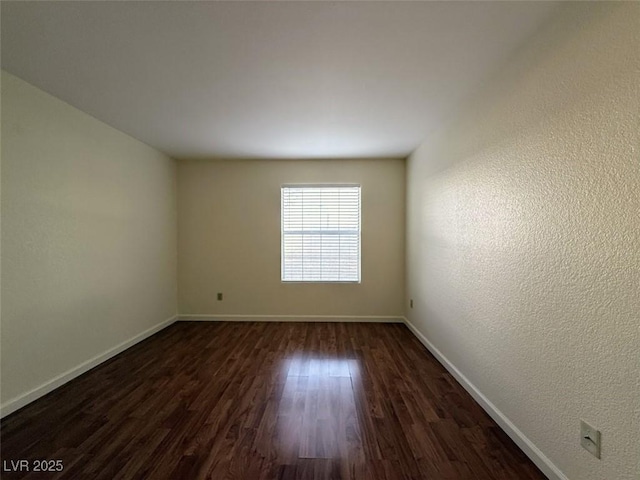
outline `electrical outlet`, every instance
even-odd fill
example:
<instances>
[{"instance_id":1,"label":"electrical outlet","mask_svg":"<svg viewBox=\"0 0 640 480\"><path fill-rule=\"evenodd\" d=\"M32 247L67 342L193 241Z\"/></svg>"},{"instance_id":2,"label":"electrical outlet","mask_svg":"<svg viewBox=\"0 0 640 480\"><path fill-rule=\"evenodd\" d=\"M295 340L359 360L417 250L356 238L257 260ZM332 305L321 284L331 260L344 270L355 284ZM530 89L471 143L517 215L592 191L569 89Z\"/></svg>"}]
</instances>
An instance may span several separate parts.
<instances>
[{"instance_id":1,"label":"electrical outlet","mask_svg":"<svg viewBox=\"0 0 640 480\"><path fill-rule=\"evenodd\" d=\"M601 437L600 432L582 420L581 419L580 427L581 425L580 434L580 445L584 448L597 458L600 458Z\"/></svg>"},{"instance_id":2,"label":"electrical outlet","mask_svg":"<svg viewBox=\"0 0 640 480\"><path fill-rule=\"evenodd\" d=\"M222 301L223 299L223 293L217 293L217 299L218 301Z\"/></svg>"},{"instance_id":3,"label":"electrical outlet","mask_svg":"<svg viewBox=\"0 0 640 480\"><path fill-rule=\"evenodd\" d=\"M410 299L410 308L413 308L413 299Z\"/></svg>"}]
</instances>

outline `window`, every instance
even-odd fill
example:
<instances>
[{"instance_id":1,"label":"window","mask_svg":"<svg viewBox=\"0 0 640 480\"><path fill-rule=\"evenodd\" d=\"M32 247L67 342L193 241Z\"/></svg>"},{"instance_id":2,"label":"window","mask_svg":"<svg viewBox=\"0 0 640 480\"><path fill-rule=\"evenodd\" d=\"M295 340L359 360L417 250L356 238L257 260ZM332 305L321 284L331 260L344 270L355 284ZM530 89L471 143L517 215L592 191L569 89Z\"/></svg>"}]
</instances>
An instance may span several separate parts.
<instances>
[{"instance_id":1,"label":"window","mask_svg":"<svg viewBox=\"0 0 640 480\"><path fill-rule=\"evenodd\" d=\"M282 236L282 254L281 279L285 282L360 282L360 185L293 185L281 187Z\"/></svg>"}]
</instances>

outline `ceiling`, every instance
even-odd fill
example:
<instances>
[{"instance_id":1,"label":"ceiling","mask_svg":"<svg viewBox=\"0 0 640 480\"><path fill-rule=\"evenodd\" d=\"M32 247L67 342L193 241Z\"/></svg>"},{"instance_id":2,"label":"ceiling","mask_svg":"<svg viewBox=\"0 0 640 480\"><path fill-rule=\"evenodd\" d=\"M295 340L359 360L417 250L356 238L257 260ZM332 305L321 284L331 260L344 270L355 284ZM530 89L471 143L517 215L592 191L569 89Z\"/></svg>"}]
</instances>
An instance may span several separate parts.
<instances>
[{"instance_id":1,"label":"ceiling","mask_svg":"<svg viewBox=\"0 0 640 480\"><path fill-rule=\"evenodd\" d=\"M17 2L1 1L2 68L116 128L176 158L334 158L407 156L438 125L448 118L464 98L490 77L558 6L553 2L267 2L99 2Z\"/></svg>"}]
</instances>

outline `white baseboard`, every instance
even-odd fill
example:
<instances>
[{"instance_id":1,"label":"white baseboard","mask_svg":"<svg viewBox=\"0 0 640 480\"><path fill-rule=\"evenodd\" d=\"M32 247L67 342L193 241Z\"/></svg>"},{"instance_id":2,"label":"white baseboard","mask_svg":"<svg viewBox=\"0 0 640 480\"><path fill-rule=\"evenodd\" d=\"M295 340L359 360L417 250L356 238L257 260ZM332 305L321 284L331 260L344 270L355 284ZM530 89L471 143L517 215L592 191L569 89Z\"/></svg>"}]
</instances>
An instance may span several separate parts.
<instances>
[{"instance_id":1,"label":"white baseboard","mask_svg":"<svg viewBox=\"0 0 640 480\"><path fill-rule=\"evenodd\" d=\"M206 314L180 314L177 321L213 321L262 322L363 322L386 323L404 323L404 317L396 316L343 316L321 315L255 315L219 314L212 315Z\"/></svg>"},{"instance_id":2,"label":"white baseboard","mask_svg":"<svg viewBox=\"0 0 640 480\"><path fill-rule=\"evenodd\" d=\"M449 372L471 395L480 405L520 448L538 467L550 480L569 480L555 464L530 440L472 383L468 380L464 374L454 365L405 317L403 319L405 323L412 332L421 342Z\"/></svg>"},{"instance_id":3,"label":"white baseboard","mask_svg":"<svg viewBox=\"0 0 640 480\"><path fill-rule=\"evenodd\" d=\"M178 319L176 315L156 325L108 350L57 376L41 385L4 403L0 407L0 418L1 418L25 406L84 373L152 335L172 324Z\"/></svg>"}]
</instances>

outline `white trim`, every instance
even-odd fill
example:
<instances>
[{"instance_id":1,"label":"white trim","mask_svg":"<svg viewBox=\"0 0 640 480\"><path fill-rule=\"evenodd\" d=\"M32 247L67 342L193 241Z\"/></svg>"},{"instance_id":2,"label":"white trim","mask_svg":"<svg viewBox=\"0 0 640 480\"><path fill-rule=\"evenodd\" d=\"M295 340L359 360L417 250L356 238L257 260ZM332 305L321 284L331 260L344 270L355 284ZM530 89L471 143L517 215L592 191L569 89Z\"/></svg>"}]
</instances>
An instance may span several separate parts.
<instances>
[{"instance_id":1,"label":"white trim","mask_svg":"<svg viewBox=\"0 0 640 480\"><path fill-rule=\"evenodd\" d=\"M319 188L324 187L329 188L352 187L361 187L361 183L324 183L320 182L318 183L305 183L281 184L281 188L299 188L314 187Z\"/></svg>"},{"instance_id":2,"label":"white trim","mask_svg":"<svg viewBox=\"0 0 640 480\"><path fill-rule=\"evenodd\" d=\"M59 375L37 387L6 402L0 406L0 418L10 414L43 396L102 363L161 330L167 327L176 321L179 316L176 315L146 330L135 336Z\"/></svg>"},{"instance_id":3,"label":"white trim","mask_svg":"<svg viewBox=\"0 0 640 480\"><path fill-rule=\"evenodd\" d=\"M538 467L550 480L569 480L556 465L503 414L474 384L470 382L462 372L454 365L405 317L403 317L405 323L412 332L421 342L467 391L518 446Z\"/></svg>"},{"instance_id":4,"label":"white trim","mask_svg":"<svg viewBox=\"0 0 640 480\"><path fill-rule=\"evenodd\" d=\"M357 316L317 315L249 315L227 314L180 314L177 321L219 321L252 322L359 322L382 323L404 323L404 317L398 316Z\"/></svg>"}]
</instances>

